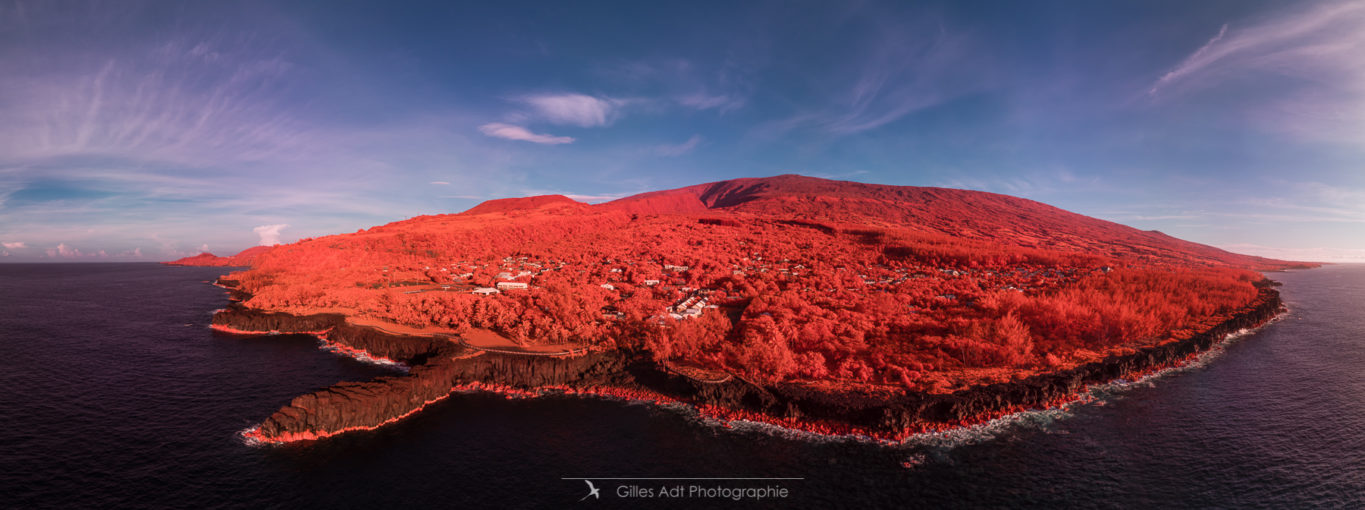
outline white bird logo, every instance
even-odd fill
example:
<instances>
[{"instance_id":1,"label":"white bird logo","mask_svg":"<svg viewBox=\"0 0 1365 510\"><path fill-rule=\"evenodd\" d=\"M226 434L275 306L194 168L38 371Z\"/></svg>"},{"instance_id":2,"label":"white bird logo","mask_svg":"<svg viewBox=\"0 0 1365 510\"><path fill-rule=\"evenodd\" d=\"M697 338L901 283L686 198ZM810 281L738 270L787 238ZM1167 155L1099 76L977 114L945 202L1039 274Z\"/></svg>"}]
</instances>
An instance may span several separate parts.
<instances>
[{"instance_id":1,"label":"white bird logo","mask_svg":"<svg viewBox=\"0 0 1365 510\"><path fill-rule=\"evenodd\" d=\"M589 489L589 493L583 497L580 501L586 500L588 497L592 497L596 498L600 500L600 490L594 486L592 482L588 480L584 480L587 485Z\"/></svg>"}]
</instances>

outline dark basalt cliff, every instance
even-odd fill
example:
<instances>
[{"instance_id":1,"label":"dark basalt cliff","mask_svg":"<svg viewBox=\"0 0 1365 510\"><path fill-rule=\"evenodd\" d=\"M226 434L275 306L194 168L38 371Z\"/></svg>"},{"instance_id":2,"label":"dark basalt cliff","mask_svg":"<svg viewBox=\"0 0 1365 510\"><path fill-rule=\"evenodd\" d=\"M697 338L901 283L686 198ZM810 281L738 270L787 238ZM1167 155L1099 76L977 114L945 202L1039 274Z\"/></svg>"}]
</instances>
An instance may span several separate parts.
<instances>
[{"instance_id":1,"label":"dark basalt cliff","mask_svg":"<svg viewBox=\"0 0 1365 510\"><path fill-rule=\"evenodd\" d=\"M1019 381L980 386L948 394L911 393L885 396L815 390L799 384L759 385L736 377L720 383L703 382L677 374L654 362L646 351L595 351L574 357L533 356L474 351L447 339L396 335L347 324L341 315L298 316L257 311L234 305L216 314L212 324L224 331L315 334L340 350L401 362L411 367L406 375L386 376L362 383L347 382L295 398L247 435L267 443L314 439L352 430L370 429L398 420L449 394L456 387L476 382L502 389L536 391L548 387L589 391L605 389L659 395L694 405L819 431L856 431L890 439L915 431L962 424L1024 408L1042 408L1075 397L1084 387L1176 365L1240 330L1259 327L1282 311L1279 295L1268 280L1260 284L1256 303L1215 327L1190 338Z\"/></svg>"}]
</instances>

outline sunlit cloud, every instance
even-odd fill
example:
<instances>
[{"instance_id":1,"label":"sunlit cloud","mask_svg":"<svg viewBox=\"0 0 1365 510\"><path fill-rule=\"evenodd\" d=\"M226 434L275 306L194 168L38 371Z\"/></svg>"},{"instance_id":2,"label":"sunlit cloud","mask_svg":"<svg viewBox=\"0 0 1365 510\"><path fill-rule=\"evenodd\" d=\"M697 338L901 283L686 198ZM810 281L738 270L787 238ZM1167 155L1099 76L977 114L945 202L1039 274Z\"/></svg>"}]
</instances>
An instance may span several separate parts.
<instances>
[{"instance_id":1,"label":"sunlit cloud","mask_svg":"<svg viewBox=\"0 0 1365 510\"><path fill-rule=\"evenodd\" d=\"M608 98L601 98L575 93L533 95L517 98L517 101L532 107L538 117L550 123L573 125L583 127L595 127L607 125L613 120L622 101Z\"/></svg>"},{"instance_id":2,"label":"sunlit cloud","mask_svg":"<svg viewBox=\"0 0 1365 510\"><path fill-rule=\"evenodd\" d=\"M60 243L56 247L45 251L46 255L50 258L74 258L79 257L82 255L80 250L69 246L64 243Z\"/></svg>"},{"instance_id":3,"label":"sunlit cloud","mask_svg":"<svg viewBox=\"0 0 1365 510\"><path fill-rule=\"evenodd\" d=\"M0 243L5 249L10 250L15 250L25 248L26 246L24 242L4 242Z\"/></svg>"},{"instance_id":4,"label":"sunlit cloud","mask_svg":"<svg viewBox=\"0 0 1365 510\"><path fill-rule=\"evenodd\" d=\"M272 246L280 243L281 230L289 226L286 224L274 224L270 225L261 225L252 229L260 237L259 246ZM201 251L207 251L207 245L205 245Z\"/></svg>"},{"instance_id":5,"label":"sunlit cloud","mask_svg":"<svg viewBox=\"0 0 1365 510\"><path fill-rule=\"evenodd\" d=\"M489 123L479 127L480 132L490 137L552 145L573 143L575 138L564 136L558 136L534 133L523 127L501 123Z\"/></svg>"}]
</instances>

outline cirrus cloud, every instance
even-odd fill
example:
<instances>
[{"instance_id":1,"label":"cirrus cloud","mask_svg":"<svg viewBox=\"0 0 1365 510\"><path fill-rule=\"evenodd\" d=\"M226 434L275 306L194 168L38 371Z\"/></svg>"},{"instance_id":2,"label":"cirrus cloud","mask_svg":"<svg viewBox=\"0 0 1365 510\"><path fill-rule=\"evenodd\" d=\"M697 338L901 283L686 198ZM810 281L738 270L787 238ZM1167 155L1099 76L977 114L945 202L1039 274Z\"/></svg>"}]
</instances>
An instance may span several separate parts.
<instances>
[{"instance_id":1,"label":"cirrus cloud","mask_svg":"<svg viewBox=\"0 0 1365 510\"><path fill-rule=\"evenodd\" d=\"M504 123L488 123L479 127L479 131L487 136L550 145L572 143L575 139L571 137L534 133L523 127Z\"/></svg>"},{"instance_id":2,"label":"cirrus cloud","mask_svg":"<svg viewBox=\"0 0 1365 510\"><path fill-rule=\"evenodd\" d=\"M1225 24L1206 42L1156 79L1146 91L1148 99L1155 102L1215 89L1252 91L1262 97L1242 114L1264 129L1293 135L1303 139L1358 143L1365 139L1365 62L1359 55L1365 54L1365 3L1323 4L1261 19L1241 26Z\"/></svg>"},{"instance_id":3,"label":"cirrus cloud","mask_svg":"<svg viewBox=\"0 0 1365 510\"><path fill-rule=\"evenodd\" d=\"M624 104L624 101L607 98L601 98L575 93L524 96L516 100L532 107L539 117L550 123L572 125L583 127L592 127L605 126L614 120L620 106Z\"/></svg>"},{"instance_id":4,"label":"cirrus cloud","mask_svg":"<svg viewBox=\"0 0 1365 510\"><path fill-rule=\"evenodd\" d=\"M681 144L668 144L657 146L654 151L660 155L674 157L683 155L692 151L704 141L703 137L699 135L694 135Z\"/></svg>"}]
</instances>

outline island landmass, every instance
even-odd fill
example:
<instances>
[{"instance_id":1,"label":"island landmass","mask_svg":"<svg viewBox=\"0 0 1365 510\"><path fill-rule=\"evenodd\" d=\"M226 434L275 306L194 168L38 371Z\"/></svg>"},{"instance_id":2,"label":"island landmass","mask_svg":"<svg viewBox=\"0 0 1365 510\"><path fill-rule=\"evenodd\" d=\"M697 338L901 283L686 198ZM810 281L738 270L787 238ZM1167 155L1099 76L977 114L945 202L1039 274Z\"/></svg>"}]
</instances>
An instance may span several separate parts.
<instances>
[{"instance_id":1,"label":"island landmass","mask_svg":"<svg viewBox=\"0 0 1365 510\"><path fill-rule=\"evenodd\" d=\"M819 433L895 441L916 433L973 424L1018 411L1051 407L1081 398L1086 386L1134 377L1184 363L1231 335L1270 322L1283 308L1273 283L1258 273L1313 265L1242 255L1000 194L940 188L875 185L792 176L724 181L638 195L593 206L558 195L490 201L459 214L423 216L348 234L315 238L255 251L247 269L220 278L234 302L214 315L213 328L228 334L310 334L341 354L404 366L406 373L338 385L297 397L244 434L255 442L274 443L309 440L391 424L456 391L496 391L510 396L589 395L685 404L722 423L745 420Z\"/></svg>"}]
</instances>

